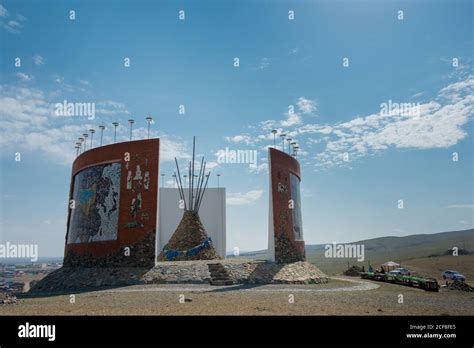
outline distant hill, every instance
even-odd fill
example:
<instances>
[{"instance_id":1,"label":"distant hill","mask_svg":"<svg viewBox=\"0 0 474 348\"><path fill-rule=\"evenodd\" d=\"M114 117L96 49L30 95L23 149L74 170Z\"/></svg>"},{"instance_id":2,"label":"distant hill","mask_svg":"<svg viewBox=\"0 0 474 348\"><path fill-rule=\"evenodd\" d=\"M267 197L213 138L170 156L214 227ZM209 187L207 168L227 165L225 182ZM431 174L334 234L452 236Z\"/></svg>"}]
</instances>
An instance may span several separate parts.
<instances>
[{"instance_id":1,"label":"distant hill","mask_svg":"<svg viewBox=\"0 0 474 348\"><path fill-rule=\"evenodd\" d=\"M348 262L352 265L355 264L363 265L367 268L369 262L376 267L388 260L402 263L406 260L443 255L450 249L454 247L470 251L474 251L474 229L467 230L429 234L419 234L400 237L390 236L358 241L349 244L363 244L365 247L365 261L358 263L356 259L334 258L330 259L326 258L324 254L326 244L310 245L306 245L306 252L308 261L314 263L322 270L330 274L341 273L347 268ZM242 253L241 257L254 258L265 258L266 254L266 250Z\"/></svg>"}]
</instances>

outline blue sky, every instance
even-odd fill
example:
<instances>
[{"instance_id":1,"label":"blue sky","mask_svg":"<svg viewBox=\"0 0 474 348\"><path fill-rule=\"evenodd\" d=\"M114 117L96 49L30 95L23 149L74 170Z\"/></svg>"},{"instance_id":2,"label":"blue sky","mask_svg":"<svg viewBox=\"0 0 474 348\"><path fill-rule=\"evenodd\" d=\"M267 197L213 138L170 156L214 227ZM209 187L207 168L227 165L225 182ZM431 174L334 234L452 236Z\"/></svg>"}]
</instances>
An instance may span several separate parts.
<instances>
[{"instance_id":1,"label":"blue sky","mask_svg":"<svg viewBox=\"0 0 474 348\"><path fill-rule=\"evenodd\" d=\"M135 139L146 135L145 115L153 115L152 135L163 139L162 168L166 182L171 178L173 157L188 159L192 136L196 134L198 149L213 166L213 174L221 173L221 185L227 189L227 249L253 250L266 248L268 203L266 146L273 144L271 128L290 134L301 147L303 227L306 243L346 242L376 237L466 229L474 226L473 145L473 5L471 1L90 1L0 1L0 142L2 150L0 156L0 242L38 243L41 256L63 255L71 164L75 156L74 142L85 130L105 123L104 143L112 142L112 122L136 119ZM215 153L227 147L236 150L258 150L259 168L251 169L247 164L217 164ZM54 104L64 101L96 103L96 118L54 116ZM420 113L414 116L397 114L381 115L381 104L390 102L420 104ZM128 128L122 125L118 130L119 140L127 140ZM185 21L179 20L178 11L185 10ZM77 13L74 22L69 19L70 9ZM179 105L185 105L185 115L178 114ZM131 67L124 67L124 57L130 58ZM21 67L14 67L16 57L21 57ZM15 162L15 152L21 152L21 162ZM240 67L233 66L235 57L240 59ZM459 155L456 163L451 159L454 151ZM288 19L288 11L294 11L294 20ZM349 66L343 67L343 58L349 58ZM401 198L405 209L396 207ZM296 112L288 115L289 104Z\"/></svg>"}]
</instances>

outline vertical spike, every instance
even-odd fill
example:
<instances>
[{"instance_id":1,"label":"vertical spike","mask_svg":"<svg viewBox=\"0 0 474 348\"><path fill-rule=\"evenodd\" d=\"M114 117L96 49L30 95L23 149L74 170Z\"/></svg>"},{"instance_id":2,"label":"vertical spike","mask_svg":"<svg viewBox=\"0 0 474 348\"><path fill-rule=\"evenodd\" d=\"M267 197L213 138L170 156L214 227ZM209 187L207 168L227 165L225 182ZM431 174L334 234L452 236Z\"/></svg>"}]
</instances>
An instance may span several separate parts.
<instances>
[{"instance_id":1,"label":"vertical spike","mask_svg":"<svg viewBox=\"0 0 474 348\"><path fill-rule=\"evenodd\" d=\"M181 195L184 202L185 208L186 211L187 209L187 207L184 192L182 183L181 178L180 172L176 157L175 156L175 161L177 169L179 181L179 189L180 189L182 193Z\"/></svg>"},{"instance_id":2,"label":"vertical spike","mask_svg":"<svg viewBox=\"0 0 474 348\"><path fill-rule=\"evenodd\" d=\"M192 161L191 182L191 208L193 211L195 207L194 202L194 175L195 157L195 136L193 136L193 148Z\"/></svg>"},{"instance_id":3,"label":"vertical spike","mask_svg":"<svg viewBox=\"0 0 474 348\"><path fill-rule=\"evenodd\" d=\"M191 161L189 162L188 173L189 173L188 180L188 199L190 210L192 211L193 209L191 201Z\"/></svg>"},{"instance_id":4,"label":"vertical spike","mask_svg":"<svg viewBox=\"0 0 474 348\"><path fill-rule=\"evenodd\" d=\"M202 202L202 199L204 196L205 191L207 187L208 182L211 172L209 172L206 176L206 180L205 185L203 190L201 199L200 200L199 205L197 209L198 211Z\"/></svg>"},{"instance_id":5,"label":"vertical spike","mask_svg":"<svg viewBox=\"0 0 474 348\"><path fill-rule=\"evenodd\" d=\"M200 194L201 188L200 181L201 183L201 178L203 175L203 169L204 157L202 157L199 173L196 185L197 185L196 192L196 203L198 202Z\"/></svg>"}]
</instances>

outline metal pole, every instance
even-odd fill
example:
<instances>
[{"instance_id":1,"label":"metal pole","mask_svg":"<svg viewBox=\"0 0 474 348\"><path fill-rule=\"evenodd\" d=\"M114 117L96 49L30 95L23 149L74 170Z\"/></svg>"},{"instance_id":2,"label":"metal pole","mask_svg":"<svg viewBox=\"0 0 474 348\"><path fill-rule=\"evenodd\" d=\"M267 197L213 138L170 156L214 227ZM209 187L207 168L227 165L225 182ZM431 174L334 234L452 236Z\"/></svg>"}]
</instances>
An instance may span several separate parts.
<instances>
[{"instance_id":1,"label":"metal pole","mask_svg":"<svg viewBox=\"0 0 474 348\"><path fill-rule=\"evenodd\" d=\"M150 125L153 119L151 116L147 116L149 117L146 117L146 120L148 124L148 136L147 136L149 140L150 134Z\"/></svg>"},{"instance_id":2,"label":"metal pole","mask_svg":"<svg viewBox=\"0 0 474 348\"><path fill-rule=\"evenodd\" d=\"M103 132L105 128L105 126L101 125L99 127L101 131L101 137L100 146L102 146L103 142Z\"/></svg>"},{"instance_id":3,"label":"metal pole","mask_svg":"<svg viewBox=\"0 0 474 348\"><path fill-rule=\"evenodd\" d=\"M114 127L114 143L116 143L116 130L119 124L118 122L114 122L112 123Z\"/></svg>"},{"instance_id":4,"label":"metal pole","mask_svg":"<svg viewBox=\"0 0 474 348\"><path fill-rule=\"evenodd\" d=\"M94 129L90 129L89 131L91 135L91 142L90 146L92 150L93 139L93 135L95 132L95 130Z\"/></svg>"},{"instance_id":5,"label":"metal pole","mask_svg":"<svg viewBox=\"0 0 474 348\"><path fill-rule=\"evenodd\" d=\"M132 141L132 130L134 122L134 121L135 120L131 119L127 121L130 123L130 141Z\"/></svg>"}]
</instances>

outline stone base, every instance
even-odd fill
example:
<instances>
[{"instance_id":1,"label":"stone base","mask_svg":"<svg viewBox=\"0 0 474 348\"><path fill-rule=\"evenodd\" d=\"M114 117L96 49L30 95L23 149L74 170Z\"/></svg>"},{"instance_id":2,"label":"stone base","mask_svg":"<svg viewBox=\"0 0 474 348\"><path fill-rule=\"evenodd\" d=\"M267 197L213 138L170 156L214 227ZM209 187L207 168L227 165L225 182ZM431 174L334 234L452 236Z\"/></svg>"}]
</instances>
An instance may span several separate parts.
<instances>
[{"instance_id":1,"label":"stone base","mask_svg":"<svg viewBox=\"0 0 474 348\"><path fill-rule=\"evenodd\" d=\"M212 277L209 265L220 264L225 269L228 280L235 284L315 284L328 282L328 277L314 265L307 262L299 262L287 264L281 264L265 261L221 260L223 261L191 261L169 262L158 262L155 267L146 273L142 278L143 282L148 283L212 283Z\"/></svg>"},{"instance_id":2,"label":"stone base","mask_svg":"<svg viewBox=\"0 0 474 348\"><path fill-rule=\"evenodd\" d=\"M307 262L299 262L288 264L280 264L268 261L236 260L214 260L158 262L152 269L140 268L127 268L121 267L117 268L91 267L82 268L76 267L64 267L52 272L32 287L28 293L32 294L66 292L91 290L99 288L116 287L141 284L206 284L221 285L244 284L316 284L328 282L328 277L315 266Z\"/></svg>"},{"instance_id":3,"label":"stone base","mask_svg":"<svg viewBox=\"0 0 474 348\"><path fill-rule=\"evenodd\" d=\"M148 268L134 268L118 267L114 268L98 267L63 267L47 275L39 281L29 290L28 294L82 291L99 288L125 286L139 284L142 275L148 271Z\"/></svg>"}]
</instances>

